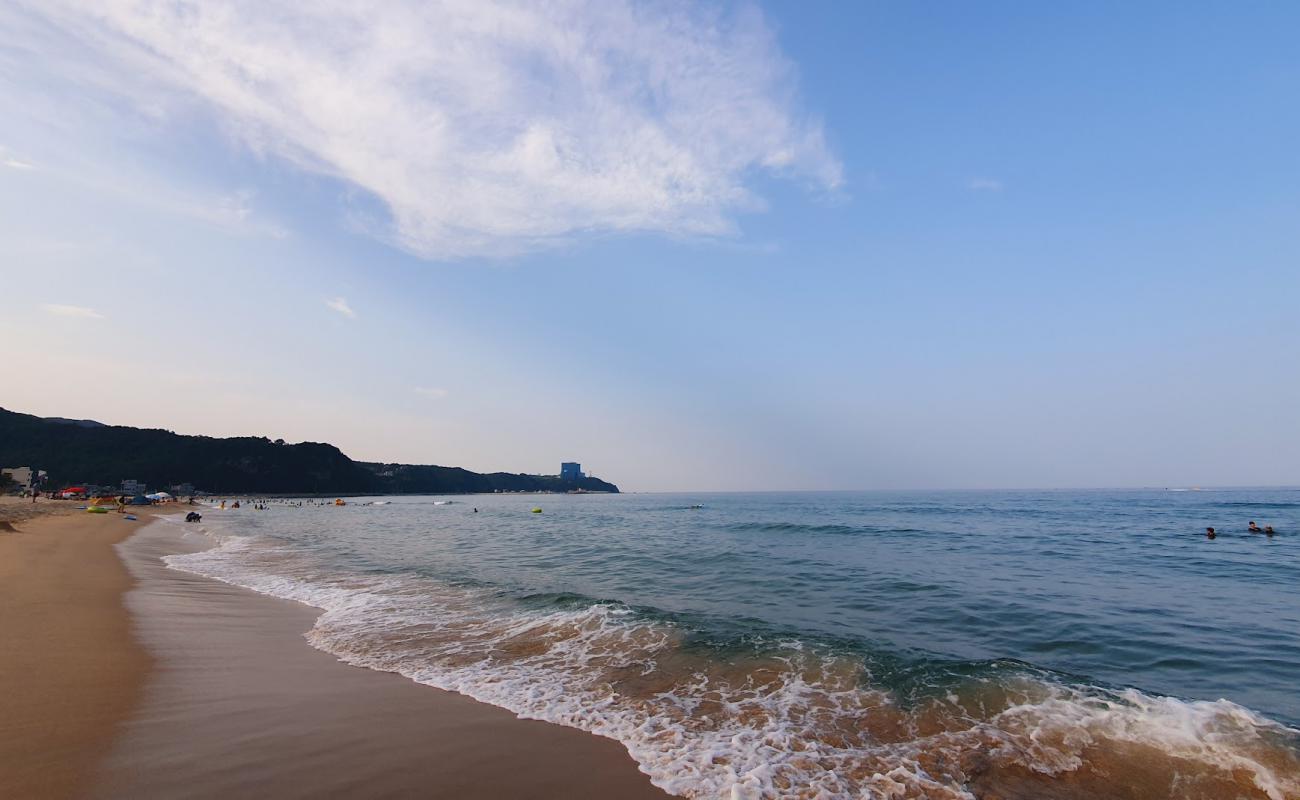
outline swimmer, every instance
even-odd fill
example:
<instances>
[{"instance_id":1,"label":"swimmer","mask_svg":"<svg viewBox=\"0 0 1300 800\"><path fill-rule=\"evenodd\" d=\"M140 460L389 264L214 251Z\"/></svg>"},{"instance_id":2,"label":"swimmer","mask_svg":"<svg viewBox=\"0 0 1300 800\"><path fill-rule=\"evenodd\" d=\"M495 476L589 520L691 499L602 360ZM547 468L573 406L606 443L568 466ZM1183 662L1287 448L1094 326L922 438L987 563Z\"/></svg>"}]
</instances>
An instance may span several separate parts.
<instances>
[{"instance_id":1,"label":"swimmer","mask_svg":"<svg viewBox=\"0 0 1300 800\"><path fill-rule=\"evenodd\" d=\"M1271 537L1275 535L1275 531L1271 525L1264 527L1263 532L1267 536Z\"/></svg>"},{"instance_id":2,"label":"swimmer","mask_svg":"<svg viewBox=\"0 0 1300 800\"><path fill-rule=\"evenodd\" d=\"M1216 539L1216 530L1212 527L1206 527L1206 537L1209 539Z\"/></svg>"},{"instance_id":3,"label":"swimmer","mask_svg":"<svg viewBox=\"0 0 1300 800\"><path fill-rule=\"evenodd\" d=\"M1248 523L1248 531L1252 533L1258 533L1263 532L1253 520Z\"/></svg>"}]
</instances>

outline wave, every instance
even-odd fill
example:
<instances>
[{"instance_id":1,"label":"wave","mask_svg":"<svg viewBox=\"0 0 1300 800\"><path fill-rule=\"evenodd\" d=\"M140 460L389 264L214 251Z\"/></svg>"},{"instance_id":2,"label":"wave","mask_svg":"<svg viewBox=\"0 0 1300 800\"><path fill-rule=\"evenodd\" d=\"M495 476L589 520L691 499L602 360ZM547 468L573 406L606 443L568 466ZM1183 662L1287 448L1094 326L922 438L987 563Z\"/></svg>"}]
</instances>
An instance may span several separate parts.
<instances>
[{"instance_id":1,"label":"wave","mask_svg":"<svg viewBox=\"0 0 1300 800\"><path fill-rule=\"evenodd\" d=\"M899 533L928 533L924 529L835 524L808 524L784 522L736 522L717 525L718 529L741 532L802 533L818 534L849 535Z\"/></svg>"},{"instance_id":2,"label":"wave","mask_svg":"<svg viewBox=\"0 0 1300 800\"><path fill-rule=\"evenodd\" d=\"M1279 800L1300 797L1299 733L1226 700L1194 702L1067 682L1019 663L1002 662L917 672L912 687L904 690L884 679L887 668L865 656L792 639L766 641L761 648L720 647L701 640L687 627L608 601L592 602L578 595L538 595L521 604L484 589L450 586L417 575L355 575L333 571L293 548L241 537L226 537L212 550L165 557L168 566L322 609L307 641L350 664L389 672L502 707L524 717L570 726L620 741L656 785L674 794L699 798L903 798L1252 797Z\"/></svg>"}]
</instances>

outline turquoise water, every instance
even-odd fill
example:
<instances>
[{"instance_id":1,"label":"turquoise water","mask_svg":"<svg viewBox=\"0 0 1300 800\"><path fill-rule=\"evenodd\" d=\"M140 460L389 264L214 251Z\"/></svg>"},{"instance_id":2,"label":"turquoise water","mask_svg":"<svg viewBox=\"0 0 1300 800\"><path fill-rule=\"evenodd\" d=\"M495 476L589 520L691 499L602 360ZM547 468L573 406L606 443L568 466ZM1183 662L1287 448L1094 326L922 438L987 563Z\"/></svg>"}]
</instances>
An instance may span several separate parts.
<instances>
[{"instance_id":1,"label":"turquoise water","mask_svg":"<svg viewBox=\"0 0 1300 800\"><path fill-rule=\"evenodd\" d=\"M172 565L320 607L326 611L309 639L352 663L396 672L537 717L618 738L662 787L688 796L939 796L1300 797L1296 725L1300 720L1300 490L1229 490L413 497L365 498L340 506L208 512L203 526L222 543L216 550L173 558ZM1279 531L1273 539L1245 532L1251 519Z\"/></svg>"}]
</instances>

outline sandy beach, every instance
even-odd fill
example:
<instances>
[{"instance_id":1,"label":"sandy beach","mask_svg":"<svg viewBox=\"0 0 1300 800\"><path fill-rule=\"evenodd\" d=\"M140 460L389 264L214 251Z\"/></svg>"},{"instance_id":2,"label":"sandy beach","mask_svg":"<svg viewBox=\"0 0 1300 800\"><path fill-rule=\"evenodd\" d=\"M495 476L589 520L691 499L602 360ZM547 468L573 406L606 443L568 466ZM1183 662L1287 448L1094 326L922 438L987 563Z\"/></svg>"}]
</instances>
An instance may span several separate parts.
<instances>
[{"instance_id":1,"label":"sandy beach","mask_svg":"<svg viewBox=\"0 0 1300 800\"><path fill-rule=\"evenodd\" d=\"M118 514L96 515L73 513L74 503L42 501L34 504L6 497L0 505L0 622L5 646L0 647L0 707L0 798L51 798L79 796L89 788L95 768L109 751L116 730L138 700L152 661L135 639L122 599L132 580L112 547L139 529L141 522L126 522Z\"/></svg>"},{"instance_id":2,"label":"sandy beach","mask_svg":"<svg viewBox=\"0 0 1300 800\"><path fill-rule=\"evenodd\" d=\"M7 647L0 649L0 679L6 688L0 711L0 797L314 797L327 796L487 798L662 797L618 743L547 723L519 720L508 712L392 675L351 667L309 646L301 636L315 621L315 610L165 568L158 558L181 547L206 544L175 522L68 513L72 505L59 503L0 532L0 613Z\"/></svg>"}]
</instances>

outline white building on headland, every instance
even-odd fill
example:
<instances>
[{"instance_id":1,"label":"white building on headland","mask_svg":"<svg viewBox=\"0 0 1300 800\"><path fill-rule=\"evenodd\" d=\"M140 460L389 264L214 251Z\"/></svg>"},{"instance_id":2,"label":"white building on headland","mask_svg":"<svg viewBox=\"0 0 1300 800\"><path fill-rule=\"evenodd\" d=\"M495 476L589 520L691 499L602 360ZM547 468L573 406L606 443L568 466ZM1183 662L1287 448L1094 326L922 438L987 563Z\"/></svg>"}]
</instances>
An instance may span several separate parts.
<instances>
[{"instance_id":1,"label":"white building on headland","mask_svg":"<svg viewBox=\"0 0 1300 800\"><path fill-rule=\"evenodd\" d=\"M7 475L17 485L23 488L31 487L33 475L37 473L30 467L10 467L8 468L0 468L0 474Z\"/></svg>"}]
</instances>

